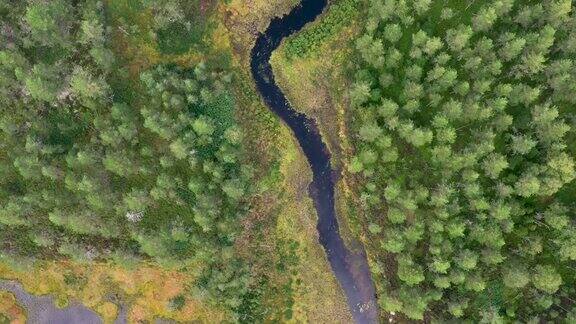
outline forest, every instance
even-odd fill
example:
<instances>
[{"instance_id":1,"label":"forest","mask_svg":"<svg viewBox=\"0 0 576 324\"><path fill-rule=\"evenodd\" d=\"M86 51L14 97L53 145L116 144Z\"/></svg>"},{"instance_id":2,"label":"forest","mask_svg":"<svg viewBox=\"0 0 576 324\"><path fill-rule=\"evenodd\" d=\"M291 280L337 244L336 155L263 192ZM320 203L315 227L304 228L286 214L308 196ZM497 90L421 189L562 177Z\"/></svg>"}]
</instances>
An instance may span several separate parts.
<instances>
[{"instance_id":1,"label":"forest","mask_svg":"<svg viewBox=\"0 0 576 324\"><path fill-rule=\"evenodd\" d=\"M404 314L408 319L441 322L458 319L484 323L521 322L570 322L576 319L576 232L574 196L576 190L574 160L576 152L575 114L576 66L576 17L571 0L524 1L506 0L468 2L419 0L413 1L371 0L362 34L354 41L359 61L350 93L356 154L350 159L349 171L362 179L361 203L367 215L369 235L374 241L374 280L379 282L379 303L384 311Z\"/></svg>"},{"instance_id":2,"label":"forest","mask_svg":"<svg viewBox=\"0 0 576 324\"><path fill-rule=\"evenodd\" d=\"M570 0L333 0L298 31L289 26L307 18L291 16L314 1L277 0L0 0L0 323L34 321L34 312L3 286L9 279L33 295L49 296L59 311L77 304L94 312L107 324L125 315L128 323L151 323L159 319L188 323L364 323L360 313L375 315L367 323L575 323L576 315L576 5ZM281 95L270 100L255 81L256 72L270 68L263 83L277 85ZM251 61L271 46L275 49L267 62ZM324 221L329 241L320 232L323 217L333 209L334 220ZM368 296L363 303L350 303L359 291ZM357 287L359 275L374 287ZM346 247L331 249L337 237ZM304 146L326 148L310 153ZM366 274L352 272L366 266Z\"/></svg>"},{"instance_id":3,"label":"forest","mask_svg":"<svg viewBox=\"0 0 576 324\"><path fill-rule=\"evenodd\" d=\"M253 169L244 157L241 130L234 117L236 101L230 85L234 78L232 71L224 65L215 66L203 62L184 68L171 63L151 66L135 76L126 69L111 47L107 18L102 2L58 0L54 1L0 1L1 32L0 39L0 140L1 144L0 209L0 257L10 262L21 263L34 259L69 259L76 262L109 261L128 266L150 257L163 267L194 271L200 277L193 293L233 308L238 307L247 285L244 265L232 248L238 233L237 221L246 213ZM181 8L162 7L155 21L161 48L168 42L161 36L163 29L179 23ZM145 6L161 6L157 1L146 1Z\"/></svg>"}]
</instances>

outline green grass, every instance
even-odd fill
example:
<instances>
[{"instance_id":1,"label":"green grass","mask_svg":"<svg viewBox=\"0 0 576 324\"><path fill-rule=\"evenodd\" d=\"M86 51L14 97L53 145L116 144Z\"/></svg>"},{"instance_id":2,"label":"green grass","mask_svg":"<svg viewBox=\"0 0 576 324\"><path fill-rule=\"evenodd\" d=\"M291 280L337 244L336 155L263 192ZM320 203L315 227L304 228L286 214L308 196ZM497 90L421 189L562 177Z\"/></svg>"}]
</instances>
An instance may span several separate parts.
<instances>
[{"instance_id":1,"label":"green grass","mask_svg":"<svg viewBox=\"0 0 576 324\"><path fill-rule=\"evenodd\" d=\"M317 52L319 48L326 40L335 35L343 28L355 20L360 11L358 10L361 4L361 0L341 0L330 6L326 14L320 18L319 22L314 24L310 27L306 28L295 36L288 39L284 48L286 56L290 59L297 57L305 57Z\"/></svg>"},{"instance_id":2,"label":"green grass","mask_svg":"<svg viewBox=\"0 0 576 324\"><path fill-rule=\"evenodd\" d=\"M191 29L187 29L185 25L180 23L173 23L166 27L157 31L157 42L160 52L164 54L183 54L189 51L193 46L202 44L202 40L205 30L205 26L202 24L193 24Z\"/></svg>"},{"instance_id":3,"label":"green grass","mask_svg":"<svg viewBox=\"0 0 576 324\"><path fill-rule=\"evenodd\" d=\"M170 55L179 55L184 54L191 50L205 50L211 47L209 35L215 24L211 20L211 13L210 8L201 9L201 0L187 0L182 2L182 11L185 15L184 22L175 22L156 30L157 38L157 45L160 53Z\"/></svg>"}]
</instances>

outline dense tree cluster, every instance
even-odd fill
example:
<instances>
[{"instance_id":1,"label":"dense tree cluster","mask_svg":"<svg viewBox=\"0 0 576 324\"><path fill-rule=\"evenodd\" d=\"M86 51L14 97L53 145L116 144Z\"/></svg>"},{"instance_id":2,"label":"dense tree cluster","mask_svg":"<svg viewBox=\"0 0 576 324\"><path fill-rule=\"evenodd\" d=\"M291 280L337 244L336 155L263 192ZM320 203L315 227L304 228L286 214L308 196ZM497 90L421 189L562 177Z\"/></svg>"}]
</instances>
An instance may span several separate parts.
<instances>
[{"instance_id":1,"label":"dense tree cluster","mask_svg":"<svg viewBox=\"0 0 576 324\"><path fill-rule=\"evenodd\" d=\"M288 58L304 57L316 52L320 45L329 37L334 35L349 23L358 14L361 0L340 0L331 5L323 18L316 24L303 30L296 35L287 39L285 47L285 53Z\"/></svg>"},{"instance_id":2,"label":"dense tree cluster","mask_svg":"<svg viewBox=\"0 0 576 324\"><path fill-rule=\"evenodd\" d=\"M247 273L232 246L239 229L238 219L246 212L252 168L243 164L242 134L234 119L235 100L230 90L231 72L201 64L186 70L173 66L158 66L141 73L139 80L130 80L110 48L110 30L106 27L103 3L97 1L45 0L14 1L0 0L0 256L16 258L32 257L43 258L66 257L81 261L112 259L121 263L147 256L166 266L199 269L200 282L195 290L199 295L220 298L220 304L236 308L246 290Z\"/></svg>"},{"instance_id":3,"label":"dense tree cluster","mask_svg":"<svg viewBox=\"0 0 576 324\"><path fill-rule=\"evenodd\" d=\"M575 167L576 43L576 14L571 0L520 1L502 0L469 2L417 0L371 0L364 34L355 42L361 63L350 91L357 155L350 161L349 170L361 176L364 184L360 196L369 216L369 231L379 247L374 253L381 256L380 265L374 268L375 278L381 282L380 303L385 311L402 313L409 318L444 320L457 318L483 322L556 320L573 316L576 308L576 270Z\"/></svg>"}]
</instances>

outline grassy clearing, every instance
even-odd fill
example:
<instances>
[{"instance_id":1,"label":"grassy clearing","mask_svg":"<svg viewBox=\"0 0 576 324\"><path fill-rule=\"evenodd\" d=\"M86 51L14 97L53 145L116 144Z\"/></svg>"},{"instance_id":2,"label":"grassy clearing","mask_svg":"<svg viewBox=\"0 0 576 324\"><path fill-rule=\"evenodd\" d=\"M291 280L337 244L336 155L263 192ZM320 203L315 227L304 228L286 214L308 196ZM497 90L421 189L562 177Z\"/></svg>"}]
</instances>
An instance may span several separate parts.
<instances>
[{"instance_id":1,"label":"grassy clearing","mask_svg":"<svg viewBox=\"0 0 576 324\"><path fill-rule=\"evenodd\" d=\"M349 23L339 24L334 28L328 28L331 33L322 33L322 37L311 45L305 56L290 56L288 49L295 43L304 42L307 38L307 31L324 30L325 20L333 19L335 12L340 12L339 7L329 7L328 11L304 29L304 31L289 38L281 46L272 56L271 62L273 67L276 80L295 109L303 112L312 117L318 122L320 130L333 156L332 162L337 169L341 168L344 152L348 147L345 110L347 106L347 85L348 79L346 73L350 67L350 57L353 47L351 41L359 32L358 24L353 20L349 20ZM343 4L347 1L341 1L337 4Z\"/></svg>"},{"instance_id":2,"label":"grassy clearing","mask_svg":"<svg viewBox=\"0 0 576 324\"><path fill-rule=\"evenodd\" d=\"M105 0L107 12L112 30L112 42L115 48L115 52L125 61L131 75L137 76L139 71L160 63L175 63L182 66L192 66L203 60L208 60L217 53L227 52L229 48L228 36L223 34L224 30L213 10L201 10L200 1L191 1L187 10L191 24L190 30L179 24L171 24L155 32L153 28L153 15L151 11L143 7L139 0ZM132 27L126 29L126 25Z\"/></svg>"},{"instance_id":3,"label":"grassy clearing","mask_svg":"<svg viewBox=\"0 0 576 324\"><path fill-rule=\"evenodd\" d=\"M259 183L262 193L255 198L251 214L243 222L243 237L236 242L239 250L246 258L251 260L253 272L257 278L262 278L262 310L270 313L265 317L265 321L296 323L308 322L315 323L349 323L351 319L343 294L336 280L331 274L331 270L323 250L319 244L316 228L317 219L313 204L307 193L308 185L311 180L311 171L302 153L287 128L282 127L278 137L283 139L276 142L277 147L282 154L278 158L279 164L275 163L272 172Z\"/></svg>"},{"instance_id":4,"label":"grassy clearing","mask_svg":"<svg viewBox=\"0 0 576 324\"><path fill-rule=\"evenodd\" d=\"M276 80L284 92L294 108L314 118L318 123L321 132L334 158L332 162L336 168L341 160L341 147L338 134L339 130L338 113L336 105L337 98L334 95L332 87L339 88L334 84L330 84L330 81L334 81L339 77L330 73L337 70L327 70L338 66L338 62L329 60L325 60L327 63L314 58L296 59L292 61L287 60L281 50L274 53L272 57L272 63Z\"/></svg>"},{"instance_id":5,"label":"grassy clearing","mask_svg":"<svg viewBox=\"0 0 576 324\"><path fill-rule=\"evenodd\" d=\"M153 265L141 264L133 270L129 270L108 264L97 264L85 265L61 261L63 262L47 262L22 270L16 270L4 264L0 264L0 277L7 279L19 281L28 292L38 295L51 294L55 297L57 306L66 307L71 300L77 300L98 313L106 323L112 323L118 314L118 306L112 302L116 297L128 306L128 319L131 323L146 320L151 321L155 318L160 317L173 319L179 321L199 320L204 321L218 321L226 318L226 314L213 307L209 307L193 300L187 300L186 305L179 311L172 311L169 306L169 301L186 290L185 283L192 282L194 278L189 274L176 271L168 271L159 269Z\"/></svg>"},{"instance_id":6,"label":"grassy clearing","mask_svg":"<svg viewBox=\"0 0 576 324\"><path fill-rule=\"evenodd\" d=\"M341 0L337 1L333 1L328 10L322 18L311 26L299 32L297 36L289 38L286 42L283 50L288 58L303 57L320 54L318 51L326 40L329 40L332 36L337 34L352 21L356 19L360 11L358 10L361 4L361 0Z\"/></svg>"}]
</instances>

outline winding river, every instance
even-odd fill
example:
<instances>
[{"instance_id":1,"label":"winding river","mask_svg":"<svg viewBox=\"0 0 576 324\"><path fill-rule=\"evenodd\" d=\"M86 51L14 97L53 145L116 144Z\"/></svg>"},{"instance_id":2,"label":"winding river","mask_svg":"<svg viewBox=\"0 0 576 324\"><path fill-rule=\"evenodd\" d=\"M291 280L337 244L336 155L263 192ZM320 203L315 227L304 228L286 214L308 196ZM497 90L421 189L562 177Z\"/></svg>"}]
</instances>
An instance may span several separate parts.
<instances>
[{"instance_id":1,"label":"winding river","mask_svg":"<svg viewBox=\"0 0 576 324\"><path fill-rule=\"evenodd\" d=\"M270 109L288 125L296 137L313 171L313 180L310 186L310 194L314 202L318 217L317 229L319 233L320 242L326 252L330 265L344 292L354 320L358 323L378 323L378 310L376 304L375 290L371 277L364 249L358 248L353 251L348 248L340 235L334 203L335 183L335 175L330 164L330 153L323 141L315 121L305 115L294 110L279 87L275 82L270 60L272 52L279 47L282 40L300 30L308 23L316 19L327 6L327 0L301 0L301 3L288 14L280 18L274 18L264 33L259 34L251 54L251 70L259 92Z\"/></svg>"}]
</instances>

